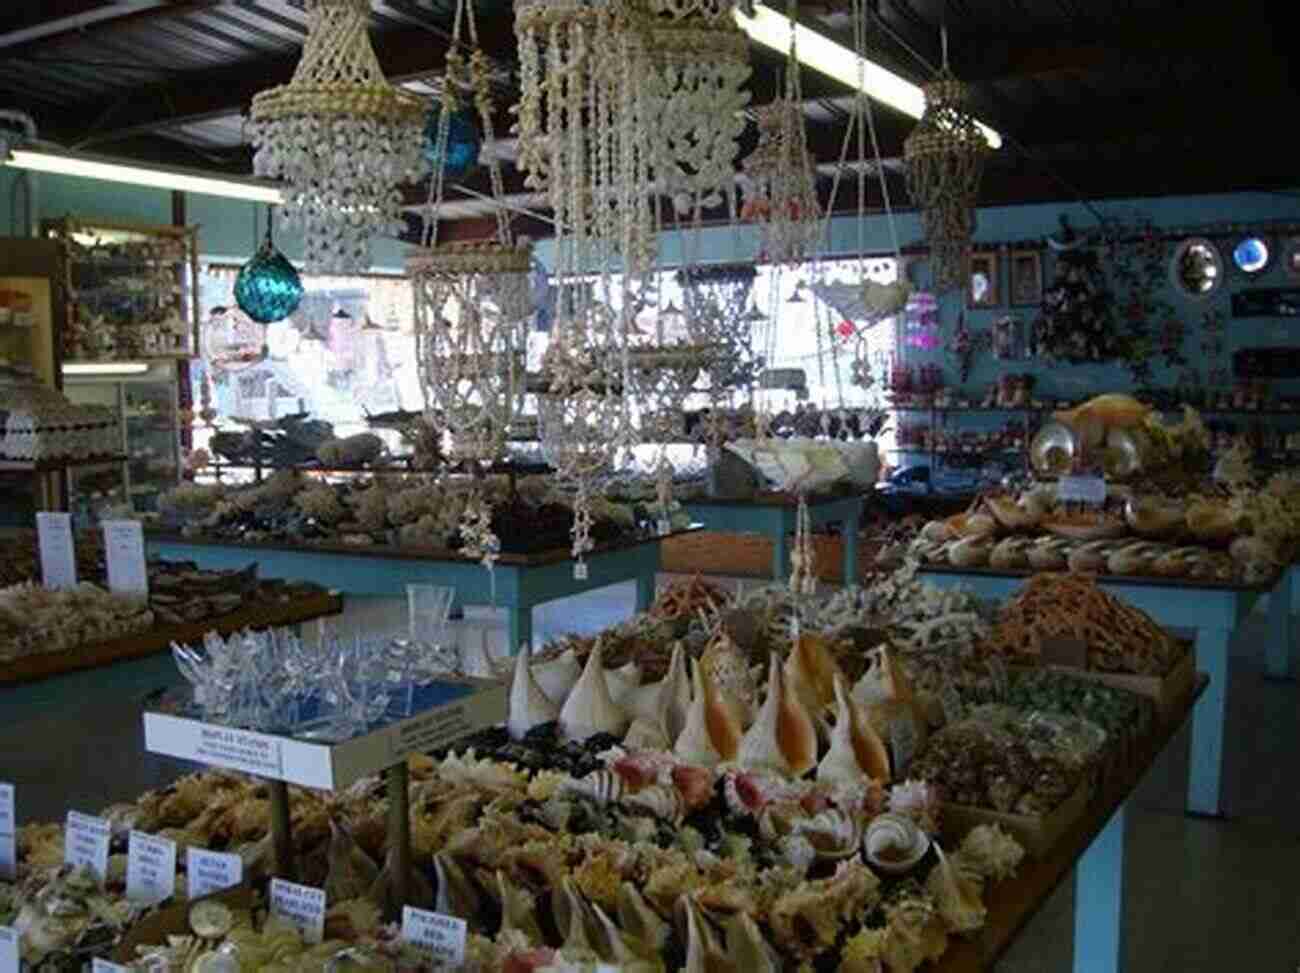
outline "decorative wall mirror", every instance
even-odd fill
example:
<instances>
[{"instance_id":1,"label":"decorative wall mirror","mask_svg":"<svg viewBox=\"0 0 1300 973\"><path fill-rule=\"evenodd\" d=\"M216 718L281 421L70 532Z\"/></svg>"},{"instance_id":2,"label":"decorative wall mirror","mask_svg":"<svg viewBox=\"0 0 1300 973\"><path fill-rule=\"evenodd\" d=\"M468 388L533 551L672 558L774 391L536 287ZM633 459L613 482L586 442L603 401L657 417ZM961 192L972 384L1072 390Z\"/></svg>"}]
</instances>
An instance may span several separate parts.
<instances>
[{"instance_id":1,"label":"decorative wall mirror","mask_svg":"<svg viewBox=\"0 0 1300 973\"><path fill-rule=\"evenodd\" d=\"M1272 245L1261 236L1249 235L1239 240L1232 251L1233 266L1240 272L1251 277L1261 275L1269 266L1273 256Z\"/></svg>"},{"instance_id":2,"label":"decorative wall mirror","mask_svg":"<svg viewBox=\"0 0 1300 973\"><path fill-rule=\"evenodd\" d=\"M1222 283L1225 268L1219 252L1212 242L1203 238L1190 238L1181 242L1176 249L1171 264L1171 279L1177 291L1185 296L1200 299L1207 298L1215 292Z\"/></svg>"}]
</instances>

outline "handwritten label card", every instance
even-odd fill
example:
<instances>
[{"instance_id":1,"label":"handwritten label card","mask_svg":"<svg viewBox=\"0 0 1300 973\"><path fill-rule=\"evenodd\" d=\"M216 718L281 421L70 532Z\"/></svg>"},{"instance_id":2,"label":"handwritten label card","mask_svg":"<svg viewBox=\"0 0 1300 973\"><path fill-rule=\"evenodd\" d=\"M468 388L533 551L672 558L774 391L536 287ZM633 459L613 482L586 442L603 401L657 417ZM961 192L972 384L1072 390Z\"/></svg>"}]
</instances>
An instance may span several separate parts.
<instances>
[{"instance_id":1,"label":"handwritten label card","mask_svg":"<svg viewBox=\"0 0 1300 973\"><path fill-rule=\"evenodd\" d=\"M64 858L65 864L87 868L102 882L106 874L111 832L111 828L107 820L69 810L66 821Z\"/></svg>"},{"instance_id":2,"label":"handwritten label card","mask_svg":"<svg viewBox=\"0 0 1300 973\"><path fill-rule=\"evenodd\" d=\"M129 835L126 897L133 901L152 904L172 897L175 889L176 845L173 841L134 830Z\"/></svg>"},{"instance_id":3,"label":"handwritten label card","mask_svg":"<svg viewBox=\"0 0 1300 973\"><path fill-rule=\"evenodd\" d=\"M402 916L402 938L405 942L431 950L436 964L463 966L467 934L467 923L462 919L412 907L404 906Z\"/></svg>"},{"instance_id":4,"label":"handwritten label card","mask_svg":"<svg viewBox=\"0 0 1300 973\"><path fill-rule=\"evenodd\" d=\"M318 943L322 941L325 911L325 892L321 889L301 885L277 878L271 881L270 900L270 913L290 922L300 930L305 942Z\"/></svg>"},{"instance_id":5,"label":"handwritten label card","mask_svg":"<svg viewBox=\"0 0 1300 973\"><path fill-rule=\"evenodd\" d=\"M1060 477L1057 487L1057 499L1062 502L1074 502L1100 506L1105 502L1107 495L1106 480L1098 476L1073 475Z\"/></svg>"},{"instance_id":6,"label":"handwritten label card","mask_svg":"<svg viewBox=\"0 0 1300 973\"><path fill-rule=\"evenodd\" d=\"M67 513L37 512L36 517L43 586L50 589L63 590L74 588L77 583L76 561L71 516Z\"/></svg>"},{"instance_id":7,"label":"handwritten label card","mask_svg":"<svg viewBox=\"0 0 1300 973\"><path fill-rule=\"evenodd\" d=\"M191 901L239 885L242 880L242 860L239 855L209 851L192 847L187 851L187 896Z\"/></svg>"},{"instance_id":8,"label":"handwritten label card","mask_svg":"<svg viewBox=\"0 0 1300 973\"><path fill-rule=\"evenodd\" d=\"M13 784L0 782L0 879L13 880L16 876L16 853L15 842L16 828L15 793Z\"/></svg>"},{"instance_id":9,"label":"handwritten label card","mask_svg":"<svg viewBox=\"0 0 1300 973\"><path fill-rule=\"evenodd\" d=\"M0 927L0 973L19 973L19 935L16 930L8 927Z\"/></svg>"},{"instance_id":10,"label":"handwritten label card","mask_svg":"<svg viewBox=\"0 0 1300 973\"><path fill-rule=\"evenodd\" d=\"M103 527L109 586L113 592L148 595L148 581L142 525L139 521L127 520L103 521Z\"/></svg>"}]
</instances>

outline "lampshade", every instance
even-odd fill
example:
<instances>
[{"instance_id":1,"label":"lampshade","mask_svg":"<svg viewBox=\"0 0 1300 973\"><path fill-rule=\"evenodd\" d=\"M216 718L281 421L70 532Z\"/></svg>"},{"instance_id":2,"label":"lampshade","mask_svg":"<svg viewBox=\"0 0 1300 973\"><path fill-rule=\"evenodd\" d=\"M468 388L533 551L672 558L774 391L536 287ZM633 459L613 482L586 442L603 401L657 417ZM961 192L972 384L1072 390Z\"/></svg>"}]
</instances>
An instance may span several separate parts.
<instances>
[{"instance_id":1,"label":"lampshade","mask_svg":"<svg viewBox=\"0 0 1300 973\"><path fill-rule=\"evenodd\" d=\"M287 259L276 249L269 232L266 239L256 255L242 267L236 279L234 294L239 308L253 320L265 324L283 320L297 309L303 297L304 289L298 272Z\"/></svg>"},{"instance_id":2,"label":"lampshade","mask_svg":"<svg viewBox=\"0 0 1300 973\"><path fill-rule=\"evenodd\" d=\"M441 164L445 178L460 179L469 174L477 164L482 146L482 138L474 120L473 109L462 109L450 112L447 119L447 139ZM437 167L440 163L438 147L442 106L440 102L434 102L427 116L423 154L431 166Z\"/></svg>"}]
</instances>

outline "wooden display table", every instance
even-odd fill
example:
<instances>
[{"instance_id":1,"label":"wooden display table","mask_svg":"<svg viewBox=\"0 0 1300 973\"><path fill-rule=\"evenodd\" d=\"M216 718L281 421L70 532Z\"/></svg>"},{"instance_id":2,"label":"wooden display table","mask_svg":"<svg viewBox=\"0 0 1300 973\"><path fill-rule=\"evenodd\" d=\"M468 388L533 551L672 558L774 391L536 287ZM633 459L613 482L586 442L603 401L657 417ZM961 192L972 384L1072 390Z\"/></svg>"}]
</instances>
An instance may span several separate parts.
<instances>
[{"instance_id":1,"label":"wooden display table","mask_svg":"<svg viewBox=\"0 0 1300 973\"><path fill-rule=\"evenodd\" d=\"M786 494L763 494L753 498L739 499L696 499L684 501L682 505L693 521L698 521L708 530L738 533L758 533L770 537L773 543L772 577L776 580L787 578L790 572L790 536L795 530L798 502L794 496ZM860 495L809 497L808 504L811 527L838 522L842 540L843 572L844 584L853 584L858 580L858 530L865 499Z\"/></svg>"},{"instance_id":2,"label":"wooden display table","mask_svg":"<svg viewBox=\"0 0 1300 973\"><path fill-rule=\"evenodd\" d=\"M1192 813L1215 817L1221 816L1221 778L1228 683L1228 654L1233 635L1263 597L1285 580L1286 574L1259 586L1175 579L1098 577L1098 587L1149 614L1157 623L1169 629L1194 630L1196 667L1212 680L1193 714L1191 768L1187 808ZM965 586L981 598L1001 600L1010 597L1033 572L921 566L925 579L939 586ZM1276 607L1289 604L1287 597L1276 597L1269 600L1277 603L1270 614L1290 610ZM1276 640L1287 636L1274 628L1270 634Z\"/></svg>"},{"instance_id":3,"label":"wooden display table","mask_svg":"<svg viewBox=\"0 0 1300 973\"><path fill-rule=\"evenodd\" d=\"M317 591L279 601L256 604L228 614L190 623L159 625L144 631L104 641L87 643L61 652L22 656L10 661L0 661L0 685L14 685L155 654L166 651L172 642L191 643L200 641L207 632L214 631L225 636L246 628L261 629L294 625L341 613L344 599L336 592Z\"/></svg>"},{"instance_id":4,"label":"wooden display table","mask_svg":"<svg viewBox=\"0 0 1300 973\"><path fill-rule=\"evenodd\" d=\"M330 545L295 546L277 543L242 544L237 542L192 540L160 535L147 535L148 554L170 560L187 560L209 569L244 567L251 558L258 562L261 577L305 578L350 595L404 597L406 584L418 583L454 586L456 604L500 604L507 609L510 650L532 639L532 611L539 604L631 580L636 582L635 612L647 609L653 601L663 539L699 529L694 527L660 537L652 536L597 548L586 556L587 578L575 578L575 563L566 549L524 555L502 554L494 569L495 583L481 563L450 550Z\"/></svg>"},{"instance_id":5,"label":"wooden display table","mask_svg":"<svg viewBox=\"0 0 1300 973\"><path fill-rule=\"evenodd\" d=\"M1024 859L1015 878L991 885L987 900L988 923L973 939L951 939L949 949L933 968L940 973L973 973L991 968L1070 871L1075 870L1073 970L1077 973L1115 973L1121 966L1126 807L1128 799L1159 756L1213 686L1204 674L1199 674L1194 692L1176 710L1158 721L1121 772L1111 775L1090 801L1087 812L1067 828L1050 853L1039 860Z\"/></svg>"}]
</instances>

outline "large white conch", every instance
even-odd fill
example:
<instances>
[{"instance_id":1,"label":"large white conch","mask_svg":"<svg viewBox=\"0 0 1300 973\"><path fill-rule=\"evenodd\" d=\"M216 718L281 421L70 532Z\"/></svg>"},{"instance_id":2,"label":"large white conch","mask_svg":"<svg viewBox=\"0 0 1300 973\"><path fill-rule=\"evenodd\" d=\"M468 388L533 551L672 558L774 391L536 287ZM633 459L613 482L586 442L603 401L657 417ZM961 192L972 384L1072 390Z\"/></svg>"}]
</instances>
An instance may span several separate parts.
<instances>
[{"instance_id":1,"label":"large white conch","mask_svg":"<svg viewBox=\"0 0 1300 973\"><path fill-rule=\"evenodd\" d=\"M569 693L559 713L559 727L564 738L570 740L584 740L599 733L622 734L629 722L627 714L613 701L602 660L602 649L598 644L590 653L580 676Z\"/></svg>"}]
</instances>

